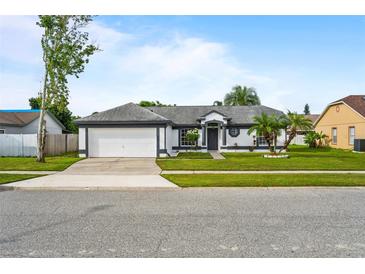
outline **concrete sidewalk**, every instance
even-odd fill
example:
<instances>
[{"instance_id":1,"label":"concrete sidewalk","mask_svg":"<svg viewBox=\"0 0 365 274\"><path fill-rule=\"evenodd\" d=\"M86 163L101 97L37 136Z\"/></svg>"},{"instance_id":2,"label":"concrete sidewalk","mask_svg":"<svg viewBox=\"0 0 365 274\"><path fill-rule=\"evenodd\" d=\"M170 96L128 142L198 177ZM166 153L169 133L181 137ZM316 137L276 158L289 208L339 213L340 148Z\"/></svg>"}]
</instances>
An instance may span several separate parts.
<instances>
[{"instance_id":1,"label":"concrete sidewalk","mask_svg":"<svg viewBox=\"0 0 365 274\"><path fill-rule=\"evenodd\" d=\"M58 173L60 171L0 171L0 174L27 174L44 175L49 175Z\"/></svg>"},{"instance_id":2,"label":"concrete sidewalk","mask_svg":"<svg viewBox=\"0 0 365 274\"><path fill-rule=\"evenodd\" d=\"M174 188L178 189L179 187L159 175L123 175L125 176L117 175L69 175L58 174L54 175L46 176L27 180L15 182L0 186L0 188L11 189L36 190L112 190L136 188L140 188L144 189L147 188L151 189L152 188L157 189Z\"/></svg>"},{"instance_id":3,"label":"concrete sidewalk","mask_svg":"<svg viewBox=\"0 0 365 274\"><path fill-rule=\"evenodd\" d=\"M336 170L332 171L326 170L327 171L315 170L303 170L283 171L276 170L268 171L214 171L216 170L208 171L202 171L198 170L194 171L188 170L166 170L161 172L161 174L365 174L365 171L342 171Z\"/></svg>"}]
</instances>

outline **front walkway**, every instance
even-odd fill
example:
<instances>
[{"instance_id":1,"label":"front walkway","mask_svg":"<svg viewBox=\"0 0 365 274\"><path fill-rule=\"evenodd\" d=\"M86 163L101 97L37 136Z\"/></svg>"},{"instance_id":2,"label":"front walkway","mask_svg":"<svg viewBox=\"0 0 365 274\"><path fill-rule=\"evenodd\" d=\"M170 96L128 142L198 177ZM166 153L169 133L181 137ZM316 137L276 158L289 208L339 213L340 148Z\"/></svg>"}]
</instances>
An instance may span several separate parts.
<instances>
[{"instance_id":1,"label":"front walkway","mask_svg":"<svg viewBox=\"0 0 365 274\"><path fill-rule=\"evenodd\" d=\"M218 160L222 160L226 158L219 152L220 151L214 150L215 151L210 150L211 151L208 151L213 158L213 159Z\"/></svg>"},{"instance_id":2,"label":"front walkway","mask_svg":"<svg viewBox=\"0 0 365 274\"><path fill-rule=\"evenodd\" d=\"M62 190L103 189L108 190L113 189L117 190L127 188L177 188L179 187L159 175L161 170L157 165L154 158L90 158L78 162L74 164L65 171L50 175L22 181L6 184L6 187L14 189L41 189Z\"/></svg>"},{"instance_id":3,"label":"front walkway","mask_svg":"<svg viewBox=\"0 0 365 274\"><path fill-rule=\"evenodd\" d=\"M163 174L365 174L365 171L340 171L336 170L332 171L326 170L327 171L317 170L296 170L280 171L276 170L268 171L221 171L212 170L210 171L194 170L165 170L160 173Z\"/></svg>"}]
</instances>

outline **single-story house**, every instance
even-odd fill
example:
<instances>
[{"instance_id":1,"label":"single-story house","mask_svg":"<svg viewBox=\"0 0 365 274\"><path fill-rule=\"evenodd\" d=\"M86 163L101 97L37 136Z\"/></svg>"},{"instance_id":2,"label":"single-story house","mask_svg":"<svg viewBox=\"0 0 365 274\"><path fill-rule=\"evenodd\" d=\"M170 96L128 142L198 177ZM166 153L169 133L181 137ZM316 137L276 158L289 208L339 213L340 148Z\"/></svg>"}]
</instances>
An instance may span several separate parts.
<instances>
[{"instance_id":1,"label":"single-story house","mask_svg":"<svg viewBox=\"0 0 365 274\"><path fill-rule=\"evenodd\" d=\"M327 106L315 123L315 129L317 133L321 131L329 137L329 142L330 146L335 148L350 149L354 148L354 139L365 139L365 95L351 95L344 98L334 101Z\"/></svg>"},{"instance_id":2,"label":"single-story house","mask_svg":"<svg viewBox=\"0 0 365 274\"><path fill-rule=\"evenodd\" d=\"M186 134L189 129L198 128L200 136L197 147L199 151L215 150L222 151L247 151L251 147L258 149L267 149L267 144L261 136L247 135L248 129L254 124L253 117L262 113L281 115L281 111L264 106L184 106L148 107L141 107L133 103L130 103L76 120L79 129L79 151L80 157L162 157L182 151L194 149L192 145L186 138ZM277 146L282 146L285 139L285 130L278 139Z\"/></svg>"},{"instance_id":3,"label":"single-story house","mask_svg":"<svg viewBox=\"0 0 365 274\"><path fill-rule=\"evenodd\" d=\"M40 110L34 109L29 110L0 110L0 134L37 134L38 130L38 126L39 120ZM61 122L51 113L47 111L45 114L46 128L47 133L52 134L62 134L62 131L66 129Z\"/></svg>"}]
</instances>

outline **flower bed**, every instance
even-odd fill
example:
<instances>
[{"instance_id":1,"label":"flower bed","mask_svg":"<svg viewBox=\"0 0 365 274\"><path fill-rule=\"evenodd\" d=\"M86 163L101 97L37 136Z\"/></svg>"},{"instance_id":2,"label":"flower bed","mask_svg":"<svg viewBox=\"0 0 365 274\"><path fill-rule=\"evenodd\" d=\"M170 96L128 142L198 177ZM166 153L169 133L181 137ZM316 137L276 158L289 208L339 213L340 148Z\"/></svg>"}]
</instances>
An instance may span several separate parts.
<instances>
[{"instance_id":1,"label":"flower bed","mask_svg":"<svg viewBox=\"0 0 365 274\"><path fill-rule=\"evenodd\" d=\"M289 155L285 154L264 154L263 157L266 158L289 158Z\"/></svg>"}]
</instances>

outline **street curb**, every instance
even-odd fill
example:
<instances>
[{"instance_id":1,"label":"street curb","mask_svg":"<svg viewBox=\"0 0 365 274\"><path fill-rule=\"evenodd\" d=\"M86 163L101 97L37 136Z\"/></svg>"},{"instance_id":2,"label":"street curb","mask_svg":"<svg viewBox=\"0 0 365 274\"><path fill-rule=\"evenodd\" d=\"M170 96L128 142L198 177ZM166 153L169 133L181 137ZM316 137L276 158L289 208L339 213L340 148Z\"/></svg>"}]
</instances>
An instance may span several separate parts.
<instances>
[{"instance_id":1,"label":"street curb","mask_svg":"<svg viewBox=\"0 0 365 274\"><path fill-rule=\"evenodd\" d=\"M211 170L212 171L204 170L165 170L160 172L161 175L168 174L251 174L255 175L256 174L365 174L365 170L355 170L351 171L347 170L342 171L336 170L332 171L328 170L294 170L290 171L280 170L256 171L232 171L226 170L228 171L221 170L223 171Z\"/></svg>"},{"instance_id":2,"label":"street curb","mask_svg":"<svg viewBox=\"0 0 365 274\"><path fill-rule=\"evenodd\" d=\"M167 191L172 191L180 190L183 188L176 186L178 187L28 187L6 186L0 186L0 192L3 191L150 191L156 191L154 190L162 191L160 190Z\"/></svg>"}]
</instances>

